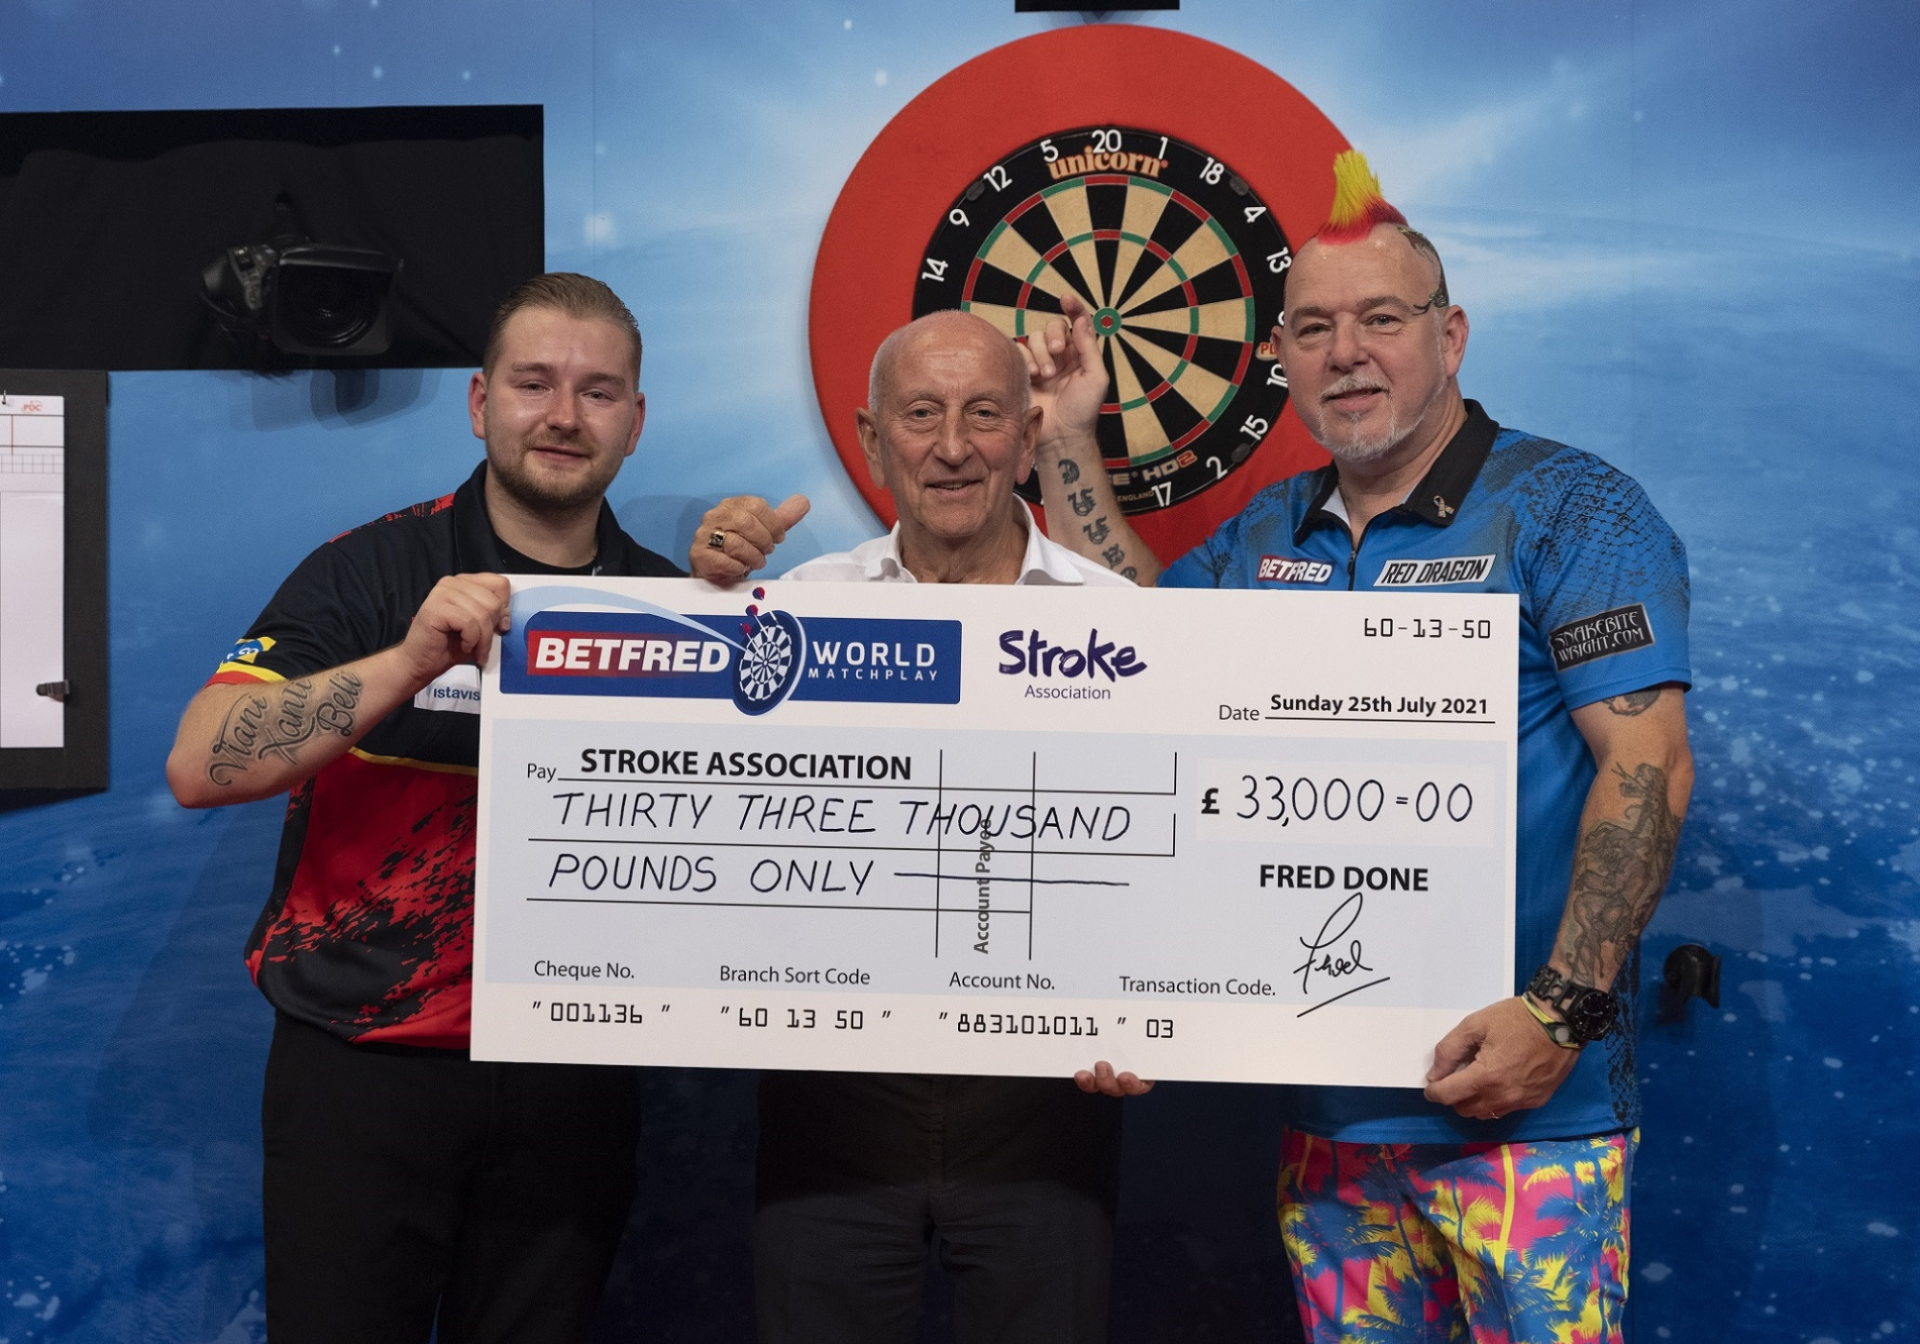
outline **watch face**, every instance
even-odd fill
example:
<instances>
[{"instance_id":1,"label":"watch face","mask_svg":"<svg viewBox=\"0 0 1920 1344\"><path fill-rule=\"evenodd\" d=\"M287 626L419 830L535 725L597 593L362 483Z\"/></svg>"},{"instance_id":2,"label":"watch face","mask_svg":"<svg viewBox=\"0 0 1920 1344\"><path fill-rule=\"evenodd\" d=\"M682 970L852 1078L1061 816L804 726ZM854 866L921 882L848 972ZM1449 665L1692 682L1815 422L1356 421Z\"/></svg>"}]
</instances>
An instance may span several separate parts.
<instances>
[{"instance_id":1,"label":"watch face","mask_svg":"<svg viewBox=\"0 0 1920 1344\"><path fill-rule=\"evenodd\" d=\"M1092 314L1111 386L1097 430L1107 469L1136 532L1168 562L1205 539L1264 486L1327 461L1295 415L1285 414L1287 386L1267 347L1295 247L1324 223L1333 195L1331 162L1347 143L1327 117L1279 76L1227 48L1177 32L1139 25L1087 24L1034 35L985 52L935 80L888 123L853 167L830 215L816 256L809 301L809 351L824 424L851 479L885 524L895 519L891 498L870 477L854 426L874 352L885 335L915 317L944 308L969 310L1022 340L1059 315L1062 295L1076 293Z\"/></svg>"},{"instance_id":2,"label":"watch face","mask_svg":"<svg viewBox=\"0 0 1920 1344\"><path fill-rule=\"evenodd\" d=\"M1015 340L1031 336L1062 315L1062 297L1075 294L1091 315L1110 385L1097 436L1122 509L1130 515L1148 514L1202 494L1246 463L1271 430L1286 402L1287 384L1267 337L1281 307L1292 250L1270 208L1228 161L1158 129L1108 124L1055 131L1018 147L974 175L942 213L926 246L914 291L913 316L957 307L985 318ZM1040 493L1031 480L1020 492L1034 502Z\"/></svg>"},{"instance_id":3,"label":"watch face","mask_svg":"<svg viewBox=\"0 0 1920 1344\"><path fill-rule=\"evenodd\" d=\"M1566 1011L1567 1019L1577 1037L1583 1041L1595 1041L1606 1035L1614 1026L1615 1001L1613 995L1597 990L1586 990L1578 993Z\"/></svg>"}]
</instances>

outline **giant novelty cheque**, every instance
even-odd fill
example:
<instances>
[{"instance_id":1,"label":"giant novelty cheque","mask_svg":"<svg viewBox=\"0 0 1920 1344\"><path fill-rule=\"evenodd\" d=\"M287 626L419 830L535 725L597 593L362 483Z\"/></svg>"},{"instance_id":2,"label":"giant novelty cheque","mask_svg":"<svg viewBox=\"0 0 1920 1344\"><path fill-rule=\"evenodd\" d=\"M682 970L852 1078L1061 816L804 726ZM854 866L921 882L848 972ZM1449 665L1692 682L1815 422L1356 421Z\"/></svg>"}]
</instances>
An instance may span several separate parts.
<instances>
[{"instance_id":1,"label":"giant novelty cheque","mask_svg":"<svg viewBox=\"0 0 1920 1344\"><path fill-rule=\"evenodd\" d=\"M1102 1059L1147 1078L1420 1086L1435 1042L1465 1014L1512 992L1517 601L1510 595L1362 594L788 583L724 590L689 580L515 579L511 627L483 674L473 1051L477 1058L671 1065L1063 1075Z\"/></svg>"}]
</instances>

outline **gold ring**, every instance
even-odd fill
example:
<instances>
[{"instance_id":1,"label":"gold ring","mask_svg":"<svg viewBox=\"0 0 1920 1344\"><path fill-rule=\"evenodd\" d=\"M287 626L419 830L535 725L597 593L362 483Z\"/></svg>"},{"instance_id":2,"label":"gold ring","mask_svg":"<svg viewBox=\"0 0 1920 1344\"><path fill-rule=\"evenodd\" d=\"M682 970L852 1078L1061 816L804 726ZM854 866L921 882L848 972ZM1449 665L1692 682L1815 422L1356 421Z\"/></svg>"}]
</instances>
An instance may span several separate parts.
<instances>
[{"instance_id":1,"label":"gold ring","mask_svg":"<svg viewBox=\"0 0 1920 1344\"><path fill-rule=\"evenodd\" d=\"M711 531L707 539L708 548L719 550L724 550L726 541L726 534L724 530L716 529Z\"/></svg>"}]
</instances>

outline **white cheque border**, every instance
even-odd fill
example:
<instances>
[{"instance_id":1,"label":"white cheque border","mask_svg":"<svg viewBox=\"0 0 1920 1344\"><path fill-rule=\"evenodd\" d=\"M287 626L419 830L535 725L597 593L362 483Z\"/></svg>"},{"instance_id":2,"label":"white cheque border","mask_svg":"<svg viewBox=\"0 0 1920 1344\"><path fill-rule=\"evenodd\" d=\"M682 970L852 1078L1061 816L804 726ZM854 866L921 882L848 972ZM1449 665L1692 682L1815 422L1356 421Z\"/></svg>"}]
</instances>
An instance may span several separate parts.
<instances>
[{"instance_id":1,"label":"white cheque border","mask_svg":"<svg viewBox=\"0 0 1920 1344\"><path fill-rule=\"evenodd\" d=\"M535 980L489 975L495 935L490 850L526 827L527 800L510 787L520 763L494 760L499 723L603 724L613 735L738 727L748 721L730 700L580 695L503 695L497 662L483 677L473 1038L475 1058L719 1067L765 1067L1058 1076L1103 1059L1153 1078L1421 1087L1434 1043L1466 1012L1512 992L1517 603L1509 596L1168 592L767 584L758 604L807 615L960 620L966 633L962 699L957 706L790 700L750 723L770 742L818 743L821 730L894 730L916 750L984 730L1222 738L1221 758L1261 754L1264 743L1427 741L1500 744L1505 765L1503 925L1473 934L1497 944L1496 968L1440 1007L1270 1001L965 992L890 993L883 984L855 987ZM1150 669L1102 702L1059 704L1022 696L1032 677L1002 675L1006 631L1057 627L1127 639ZM714 615L752 599L688 581L599 581L599 585L688 613ZM1393 711L1424 700L1400 692L1406 677L1430 687L1446 683L1485 708L1443 721ZM1325 704L1337 692L1381 713L1271 713L1267 707ZM1411 633L1434 621L1488 630L1472 641ZM714 961L708 949L688 947L687 963ZM1199 825L1181 832L1183 846L1200 842ZM541 918L569 919L563 906Z\"/></svg>"}]
</instances>

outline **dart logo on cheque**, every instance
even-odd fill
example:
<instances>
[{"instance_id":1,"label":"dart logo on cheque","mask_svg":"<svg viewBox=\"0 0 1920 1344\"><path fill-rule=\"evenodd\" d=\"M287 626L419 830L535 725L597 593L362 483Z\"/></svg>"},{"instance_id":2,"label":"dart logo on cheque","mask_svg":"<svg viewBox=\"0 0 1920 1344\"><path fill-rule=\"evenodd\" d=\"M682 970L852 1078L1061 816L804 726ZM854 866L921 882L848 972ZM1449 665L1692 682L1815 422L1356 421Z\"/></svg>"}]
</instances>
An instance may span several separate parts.
<instances>
[{"instance_id":1,"label":"dart logo on cheque","mask_svg":"<svg viewBox=\"0 0 1920 1344\"><path fill-rule=\"evenodd\" d=\"M961 626L958 621L815 617L801 618L783 610L762 609L765 589L755 589L744 616L637 612L540 611L528 619L523 656L502 664L502 686L509 693L639 696L732 700L743 714L762 715L787 699L958 704L960 697Z\"/></svg>"}]
</instances>

